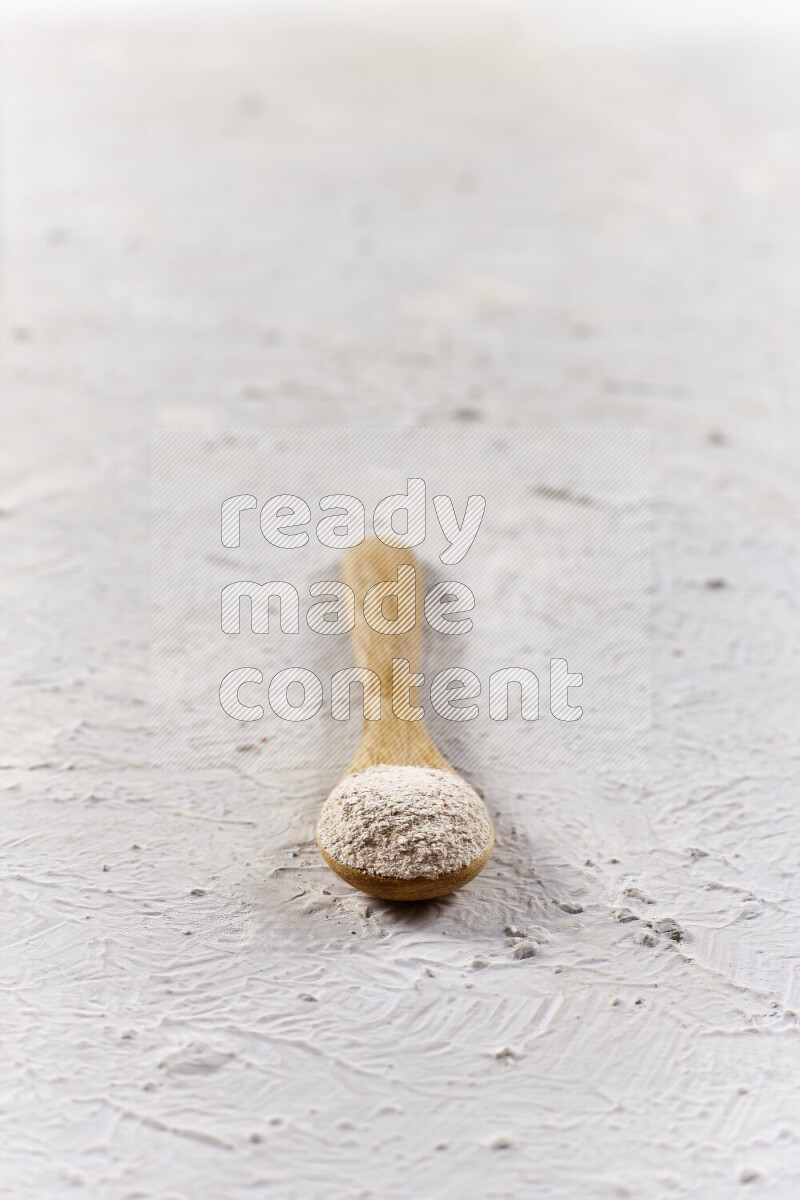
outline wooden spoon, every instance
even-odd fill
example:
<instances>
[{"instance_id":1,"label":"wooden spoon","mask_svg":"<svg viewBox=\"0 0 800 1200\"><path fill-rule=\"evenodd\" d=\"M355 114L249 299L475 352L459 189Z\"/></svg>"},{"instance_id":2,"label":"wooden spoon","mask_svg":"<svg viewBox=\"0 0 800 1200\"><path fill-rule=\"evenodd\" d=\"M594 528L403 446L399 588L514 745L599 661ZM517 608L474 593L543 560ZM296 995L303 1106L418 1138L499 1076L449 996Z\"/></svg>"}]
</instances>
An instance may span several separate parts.
<instances>
[{"instance_id":1,"label":"wooden spoon","mask_svg":"<svg viewBox=\"0 0 800 1200\"><path fill-rule=\"evenodd\" d=\"M343 780L380 765L428 768L454 776L474 804L477 795L435 747L421 720L405 720L395 714L392 704L392 664L394 659L407 659L412 673L417 670L420 656L423 603L422 570L411 549L387 546L377 539L370 539L347 553L342 566L342 579L355 593L356 614L352 640L357 667L367 667L379 677L381 692L381 715L379 720L365 720L360 744ZM488 860L495 842L491 818L484 808L488 831L487 842L480 852L458 868L434 877L422 876L411 878L377 874L338 860L323 845L318 822L317 843L326 862L339 876L358 889L379 898L409 901L433 898L458 890L477 876ZM416 618L413 628L406 633L389 635L376 632L365 619L363 609L364 596L378 582L398 579L398 566L409 563L416 571Z\"/></svg>"}]
</instances>

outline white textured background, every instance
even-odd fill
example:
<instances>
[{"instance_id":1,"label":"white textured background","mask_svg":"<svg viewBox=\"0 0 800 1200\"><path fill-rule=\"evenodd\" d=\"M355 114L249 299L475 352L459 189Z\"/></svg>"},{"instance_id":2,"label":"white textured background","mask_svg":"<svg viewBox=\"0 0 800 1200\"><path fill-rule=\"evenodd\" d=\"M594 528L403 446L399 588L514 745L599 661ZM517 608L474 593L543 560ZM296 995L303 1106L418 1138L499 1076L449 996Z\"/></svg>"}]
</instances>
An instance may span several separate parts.
<instances>
[{"instance_id":1,"label":"white textured background","mask_svg":"<svg viewBox=\"0 0 800 1200\"><path fill-rule=\"evenodd\" d=\"M796 747L796 462L791 397L796 381L797 266L796 11L793 3L494 4L486 4L141 6L7 5L3 57L3 688L3 1068L0 1077L0 1195L160 1199L537 1197L572 1200L794 1197L798 1180L798 847ZM357 897L322 868L309 843L331 763L274 772L256 750L240 772L160 779L148 769L148 433L151 426L335 423L647 424L653 441L653 754L647 778L568 776L545 787L533 763L493 794L500 845L491 866L470 890L441 903L401 911ZM542 945L538 957L515 961L504 927L526 928Z\"/></svg>"}]
</instances>

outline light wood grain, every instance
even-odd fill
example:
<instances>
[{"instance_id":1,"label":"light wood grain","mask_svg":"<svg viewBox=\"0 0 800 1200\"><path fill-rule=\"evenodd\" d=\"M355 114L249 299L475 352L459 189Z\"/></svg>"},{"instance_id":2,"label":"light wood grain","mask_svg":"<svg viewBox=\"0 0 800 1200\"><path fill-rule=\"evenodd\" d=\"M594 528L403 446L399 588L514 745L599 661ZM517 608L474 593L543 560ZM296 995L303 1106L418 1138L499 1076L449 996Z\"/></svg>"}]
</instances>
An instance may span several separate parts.
<instances>
[{"instance_id":1,"label":"light wood grain","mask_svg":"<svg viewBox=\"0 0 800 1200\"><path fill-rule=\"evenodd\" d=\"M412 721L397 717L392 706L392 660L406 658L412 673L419 669L420 661L424 595L424 580L421 565L410 548L390 547L374 537L348 552L342 563L342 580L353 590L356 601L356 615L352 638L356 666L372 670L381 680L381 715L378 721L364 720L361 740L344 778L378 764L433 768L458 774L434 745L421 719ZM490 833L488 844L476 859L454 871L438 877L405 879L375 875L336 860L317 842L324 859L338 875L359 890L383 899L410 901L430 899L455 891L471 881L486 865L494 844L494 831L487 811ZM370 588L380 581L397 579L399 565L412 565L416 573L416 618L413 628L406 633L391 635L376 632L364 618L363 601Z\"/></svg>"},{"instance_id":2,"label":"light wood grain","mask_svg":"<svg viewBox=\"0 0 800 1200\"><path fill-rule=\"evenodd\" d=\"M381 680L381 721L365 721L359 747L346 773L350 774L378 764L390 764L429 767L449 771L454 770L434 745L422 721L407 721L397 717L392 710L392 663L394 659L407 658L412 672L417 671L420 663L424 592L423 570L413 551L407 548L390 547L373 537L345 555L342 566L342 579L354 592L356 599L356 622L352 634L355 665L373 670ZM368 590L377 582L397 578L398 566L409 563L416 570L416 623L408 633L390 636L376 632L366 621L363 610L363 600Z\"/></svg>"}]
</instances>

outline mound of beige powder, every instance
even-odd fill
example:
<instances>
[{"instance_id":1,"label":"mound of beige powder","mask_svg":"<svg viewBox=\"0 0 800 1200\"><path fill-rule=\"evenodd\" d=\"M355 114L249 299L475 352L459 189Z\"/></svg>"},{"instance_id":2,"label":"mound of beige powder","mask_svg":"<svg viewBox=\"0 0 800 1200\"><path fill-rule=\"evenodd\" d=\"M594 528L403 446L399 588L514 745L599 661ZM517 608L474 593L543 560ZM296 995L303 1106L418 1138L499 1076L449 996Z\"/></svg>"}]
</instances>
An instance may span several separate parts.
<instances>
[{"instance_id":1,"label":"mound of beige powder","mask_svg":"<svg viewBox=\"0 0 800 1200\"><path fill-rule=\"evenodd\" d=\"M402 879L435 878L474 861L486 847L492 833L488 813L478 794L455 773L430 768L380 765L346 777L329 796L322 809L317 826L317 839L326 852L340 862L379 875Z\"/></svg>"}]
</instances>

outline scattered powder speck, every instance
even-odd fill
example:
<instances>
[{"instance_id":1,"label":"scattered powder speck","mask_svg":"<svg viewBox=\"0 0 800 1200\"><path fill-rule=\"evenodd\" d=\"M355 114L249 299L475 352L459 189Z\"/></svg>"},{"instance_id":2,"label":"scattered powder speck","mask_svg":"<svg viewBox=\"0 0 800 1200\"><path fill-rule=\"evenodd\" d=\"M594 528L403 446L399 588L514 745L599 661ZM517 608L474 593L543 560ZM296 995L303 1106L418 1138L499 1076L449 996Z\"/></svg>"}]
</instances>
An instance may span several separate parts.
<instances>
[{"instance_id":1,"label":"scattered powder speck","mask_svg":"<svg viewBox=\"0 0 800 1200\"><path fill-rule=\"evenodd\" d=\"M474 861L486 847L490 837L490 823L485 806L475 791L455 773L430 768L380 765L346 777L325 801L317 826L317 838L327 853L338 861L374 874L396 878L435 878Z\"/></svg>"}]
</instances>

